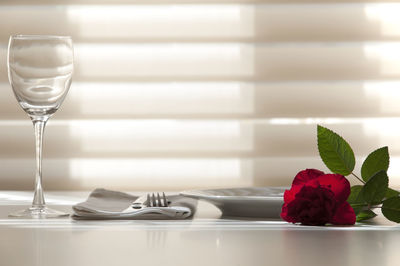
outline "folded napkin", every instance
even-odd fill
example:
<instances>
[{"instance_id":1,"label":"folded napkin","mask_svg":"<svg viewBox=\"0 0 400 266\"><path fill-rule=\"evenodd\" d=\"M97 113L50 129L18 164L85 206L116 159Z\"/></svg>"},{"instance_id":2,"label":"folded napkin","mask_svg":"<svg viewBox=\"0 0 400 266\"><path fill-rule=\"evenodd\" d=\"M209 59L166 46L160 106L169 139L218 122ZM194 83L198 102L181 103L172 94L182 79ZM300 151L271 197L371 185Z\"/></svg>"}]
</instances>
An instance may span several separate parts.
<instances>
[{"instance_id":1,"label":"folded napkin","mask_svg":"<svg viewBox=\"0 0 400 266\"><path fill-rule=\"evenodd\" d=\"M196 210L197 201L193 199L178 195L168 196L169 207L147 207L137 210L129 208L138 197L126 193L102 189L95 189L89 196L85 202L79 203L72 207L74 212L72 218L77 220L106 219L184 219L193 215Z\"/></svg>"}]
</instances>

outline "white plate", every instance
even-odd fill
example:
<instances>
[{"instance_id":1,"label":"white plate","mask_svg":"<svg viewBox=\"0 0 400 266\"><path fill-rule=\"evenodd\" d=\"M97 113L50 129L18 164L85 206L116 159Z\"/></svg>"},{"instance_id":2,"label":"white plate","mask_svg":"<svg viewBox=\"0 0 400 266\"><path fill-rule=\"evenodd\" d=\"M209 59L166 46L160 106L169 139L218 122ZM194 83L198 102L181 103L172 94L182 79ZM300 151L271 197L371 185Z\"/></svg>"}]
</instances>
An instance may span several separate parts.
<instances>
[{"instance_id":1,"label":"white plate","mask_svg":"<svg viewBox=\"0 0 400 266\"><path fill-rule=\"evenodd\" d=\"M223 216L248 217L276 218L280 218L280 214L283 203L283 194L286 188L282 187L249 187L247 188L213 189L211 190L200 190L184 191L179 194L188 197L204 200L213 204L221 210Z\"/></svg>"}]
</instances>

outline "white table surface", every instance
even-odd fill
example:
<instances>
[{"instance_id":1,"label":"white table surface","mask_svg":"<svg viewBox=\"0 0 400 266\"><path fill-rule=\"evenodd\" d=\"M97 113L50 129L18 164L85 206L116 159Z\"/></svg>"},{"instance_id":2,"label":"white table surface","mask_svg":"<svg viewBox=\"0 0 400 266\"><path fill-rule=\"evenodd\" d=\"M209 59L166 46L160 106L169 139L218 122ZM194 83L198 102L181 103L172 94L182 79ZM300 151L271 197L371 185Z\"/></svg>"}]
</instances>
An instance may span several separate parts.
<instances>
[{"instance_id":1,"label":"white table surface","mask_svg":"<svg viewBox=\"0 0 400 266\"><path fill-rule=\"evenodd\" d=\"M179 221L74 221L69 218L44 220L12 219L7 217L8 213L28 206L32 198L32 192L20 192L0 191L0 266L61 266L146 265L168 266L173 265L203 266L220 265L241 265L245 266L258 265L311 265L326 266L335 265L368 266L400 265L400 227L396 224L388 222L382 217L377 217L372 224L359 224L349 227L313 227L293 225L280 221L256 220L221 219L219 210L207 203L200 202L195 219ZM85 199L88 192L46 192L47 203L54 208L70 212L72 205Z\"/></svg>"}]
</instances>

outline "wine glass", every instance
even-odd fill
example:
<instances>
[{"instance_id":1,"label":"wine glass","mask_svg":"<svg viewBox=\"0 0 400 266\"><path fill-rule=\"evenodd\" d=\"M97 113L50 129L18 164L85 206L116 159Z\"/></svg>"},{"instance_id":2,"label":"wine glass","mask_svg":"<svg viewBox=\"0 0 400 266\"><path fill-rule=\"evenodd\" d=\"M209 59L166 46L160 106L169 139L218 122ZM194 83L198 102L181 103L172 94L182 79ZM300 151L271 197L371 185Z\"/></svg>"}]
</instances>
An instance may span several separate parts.
<instances>
[{"instance_id":1,"label":"wine glass","mask_svg":"<svg viewBox=\"0 0 400 266\"><path fill-rule=\"evenodd\" d=\"M44 197L42 186L42 146L44 129L47 121L58 109L62 103L68 92L71 82L73 70L73 46L71 37L67 36L23 35L15 35L10 37L8 49L8 75L15 97L22 108L30 117L33 123L35 133L36 151L36 176L33 202L30 208L9 214L10 217L33 218L50 218L68 216L68 214L46 207Z\"/></svg>"}]
</instances>

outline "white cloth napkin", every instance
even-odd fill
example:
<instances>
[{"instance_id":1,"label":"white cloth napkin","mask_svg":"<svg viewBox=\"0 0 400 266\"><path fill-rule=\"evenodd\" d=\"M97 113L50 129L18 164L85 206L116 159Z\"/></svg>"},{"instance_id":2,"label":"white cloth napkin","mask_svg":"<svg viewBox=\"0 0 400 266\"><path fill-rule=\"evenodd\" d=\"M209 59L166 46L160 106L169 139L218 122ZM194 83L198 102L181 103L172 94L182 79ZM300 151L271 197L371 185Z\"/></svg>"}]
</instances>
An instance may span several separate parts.
<instances>
[{"instance_id":1,"label":"white cloth napkin","mask_svg":"<svg viewBox=\"0 0 400 266\"><path fill-rule=\"evenodd\" d=\"M178 195L173 195L167 197L170 202L169 207L148 207L137 210L133 209L130 212L129 208L131 205L138 197L126 193L102 189L95 189L89 196L85 202L79 203L73 206L73 213L72 218L77 220L106 219L184 219L192 216L196 210L197 201L193 199Z\"/></svg>"}]
</instances>

